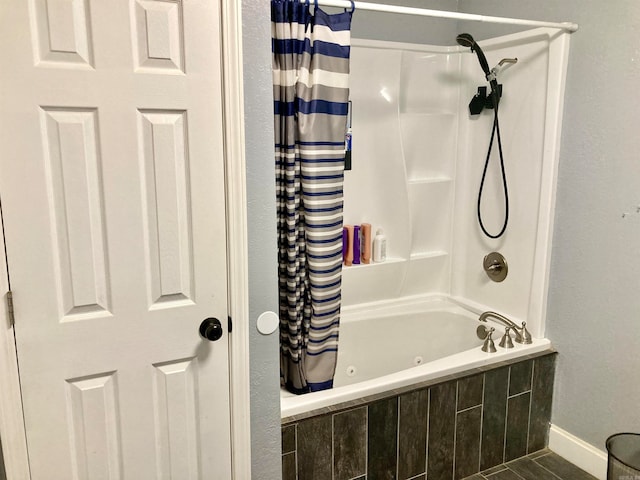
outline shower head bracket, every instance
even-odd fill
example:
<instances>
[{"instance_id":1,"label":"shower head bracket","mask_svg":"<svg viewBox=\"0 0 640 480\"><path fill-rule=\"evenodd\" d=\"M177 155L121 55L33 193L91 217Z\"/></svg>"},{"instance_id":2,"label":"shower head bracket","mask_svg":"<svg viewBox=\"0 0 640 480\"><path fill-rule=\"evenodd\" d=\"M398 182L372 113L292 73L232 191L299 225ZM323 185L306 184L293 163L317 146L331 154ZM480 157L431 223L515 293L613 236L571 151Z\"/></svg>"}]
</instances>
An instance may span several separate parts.
<instances>
[{"instance_id":1,"label":"shower head bracket","mask_svg":"<svg viewBox=\"0 0 640 480\"><path fill-rule=\"evenodd\" d=\"M469 110L471 115L477 115L481 113L485 108L490 109L494 108L492 99L491 94L487 94L487 86L480 86L477 88L477 92L471 100L469 104ZM497 87L498 99L502 98L502 84L498 84Z\"/></svg>"}]
</instances>

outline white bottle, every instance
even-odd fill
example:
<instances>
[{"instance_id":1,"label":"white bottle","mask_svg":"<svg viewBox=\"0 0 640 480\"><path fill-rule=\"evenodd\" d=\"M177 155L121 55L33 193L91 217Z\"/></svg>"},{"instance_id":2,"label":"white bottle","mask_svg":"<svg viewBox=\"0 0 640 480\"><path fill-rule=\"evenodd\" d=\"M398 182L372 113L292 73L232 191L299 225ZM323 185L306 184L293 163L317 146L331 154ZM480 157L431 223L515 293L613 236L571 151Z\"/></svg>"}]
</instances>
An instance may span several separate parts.
<instances>
[{"instance_id":1,"label":"white bottle","mask_svg":"<svg viewBox=\"0 0 640 480\"><path fill-rule=\"evenodd\" d=\"M373 261L376 263L385 262L386 258L387 241L383 231L380 227L377 231L373 241Z\"/></svg>"}]
</instances>

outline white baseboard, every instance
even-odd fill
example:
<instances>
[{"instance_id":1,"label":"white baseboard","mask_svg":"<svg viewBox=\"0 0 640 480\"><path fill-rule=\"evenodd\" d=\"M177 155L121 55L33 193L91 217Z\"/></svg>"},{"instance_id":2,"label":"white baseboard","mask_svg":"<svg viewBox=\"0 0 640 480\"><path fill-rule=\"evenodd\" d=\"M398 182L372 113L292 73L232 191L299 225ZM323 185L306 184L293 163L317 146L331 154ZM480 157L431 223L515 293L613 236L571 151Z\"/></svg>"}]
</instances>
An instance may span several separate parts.
<instances>
[{"instance_id":1,"label":"white baseboard","mask_svg":"<svg viewBox=\"0 0 640 480\"><path fill-rule=\"evenodd\" d=\"M607 464L607 454L603 451L584 441L570 433L554 425L551 425L549 436L549 448L556 453L587 472L601 480L606 480Z\"/></svg>"}]
</instances>

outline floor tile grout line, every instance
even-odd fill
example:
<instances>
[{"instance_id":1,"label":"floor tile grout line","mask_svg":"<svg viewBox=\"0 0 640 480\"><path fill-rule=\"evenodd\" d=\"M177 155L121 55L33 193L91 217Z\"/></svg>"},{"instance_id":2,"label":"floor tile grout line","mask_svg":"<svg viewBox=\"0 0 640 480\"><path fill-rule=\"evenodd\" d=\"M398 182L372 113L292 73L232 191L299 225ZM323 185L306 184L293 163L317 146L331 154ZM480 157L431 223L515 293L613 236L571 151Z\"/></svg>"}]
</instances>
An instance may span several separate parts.
<instances>
[{"instance_id":1,"label":"floor tile grout line","mask_svg":"<svg viewBox=\"0 0 640 480\"><path fill-rule=\"evenodd\" d=\"M553 475L557 478L561 480L563 480L561 476L558 474L557 474L548 468L541 464L536 461L538 459L533 459L532 461L534 462L542 468L547 471ZM543 457L541 456L542 457L537 457L539 458ZM547 455L542 455L545 456Z\"/></svg>"},{"instance_id":2,"label":"floor tile grout line","mask_svg":"<svg viewBox=\"0 0 640 480\"><path fill-rule=\"evenodd\" d=\"M527 480L526 479L513 470L507 467L507 471L508 470L513 473L518 477L523 480Z\"/></svg>"},{"instance_id":3,"label":"floor tile grout line","mask_svg":"<svg viewBox=\"0 0 640 480\"><path fill-rule=\"evenodd\" d=\"M544 448L535 452L529 453L531 454L526 455L526 457L531 459L532 460L546 456L552 453L547 447ZM545 452L540 454L535 457L531 458L531 455L534 455L544 450L548 450Z\"/></svg>"},{"instance_id":4,"label":"floor tile grout line","mask_svg":"<svg viewBox=\"0 0 640 480\"><path fill-rule=\"evenodd\" d=\"M538 459L538 458L542 458L542 457L550 455L553 452L549 451L545 453L538 456L534 458L531 458L531 460L535 460L534 461Z\"/></svg>"},{"instance_id":5,"label":"floor tile grout line","mask_svg":"<svg viewBox=\"0 0 640 480\"><path fill-rule=\"evenodd\" d=\"M485 479L491 480L494 476L507 470L509 471L518 477L518 479L522 480L526 480L526 479L513 470L512 470L507 467L505 470L500 470L502 471L495 472L489 475L483 475Z\"/></svg>"},{"instance_id":6,"label":"floor tile grout line","mask_svg":"<svg viewBox=\"0 0 640 480\"><path fill-rule=\"evenodd\" d=\"M499 464L484 470L481 473L486 476L496 473L500 471L506 470L507 468L506 464L502 463L500 464ZM500 470L496 469L500 468Z\"/></svg>"}]
</instances>

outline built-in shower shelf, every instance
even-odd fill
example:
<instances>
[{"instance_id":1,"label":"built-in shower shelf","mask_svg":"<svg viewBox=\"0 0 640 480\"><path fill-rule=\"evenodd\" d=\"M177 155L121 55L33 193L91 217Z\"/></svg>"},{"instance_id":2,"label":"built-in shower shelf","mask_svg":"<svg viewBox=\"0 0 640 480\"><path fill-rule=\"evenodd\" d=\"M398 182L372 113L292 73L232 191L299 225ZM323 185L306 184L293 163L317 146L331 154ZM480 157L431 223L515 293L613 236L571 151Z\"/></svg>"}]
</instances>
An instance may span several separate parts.
<instances>
[{"instance_id":1,"label":"built-in shower shelf","mask_svg":"<svg viewBox=\"0 0 640 480\"><path fill-rule=\"evenodd\" d=\"M354 264L350 266L343 265L343 272L347 270L354 269L359 269L375 267L382 266L389 264L406 262L407 260L406 258L388 257L384 262L374 263L373 260L368 264Z\"/></svg>"},{"instance_id":2,"label":"built-in shower shelf","mask_svg":"<svg viewBox=\"0 0 640 480\"><path fill-rule=\"evenodd\" d=\"M449 117L454 118L457 114L456 112L447 110L428 110L424 111L404 111L400 112L401 117L406 117L404 118L413 117L417 118L432 117Z\"/></svg>"},{"instance_id":3,"label":"built-in shower shelf","mask_svg":"<svg viewBox=\"0 0 640 480\"><path fill-rule=\"evenodd\" d=\"M410 185L417 185L430 184L445 183L453 181L449 176L437 176L439 177L434 176L435 177L415 178L411 178L406 182Z\"/></svg>"},{"instance_id":4,"label":"built-in shower shelf","mask_svg":"<svg viewBox=\"0 0 640 480\"><path fill-rule=\"evenodd\" d=\"M419 252L410 254L410 258L412 261L426 259L443 257L448 255L450 253L440 250L435 251Z\"/></svg>"}]
</instances>

